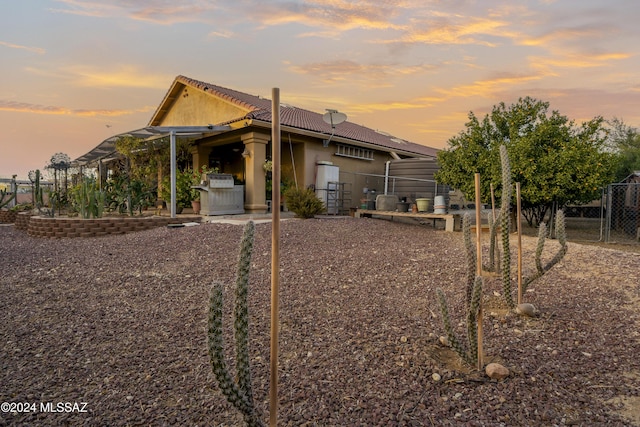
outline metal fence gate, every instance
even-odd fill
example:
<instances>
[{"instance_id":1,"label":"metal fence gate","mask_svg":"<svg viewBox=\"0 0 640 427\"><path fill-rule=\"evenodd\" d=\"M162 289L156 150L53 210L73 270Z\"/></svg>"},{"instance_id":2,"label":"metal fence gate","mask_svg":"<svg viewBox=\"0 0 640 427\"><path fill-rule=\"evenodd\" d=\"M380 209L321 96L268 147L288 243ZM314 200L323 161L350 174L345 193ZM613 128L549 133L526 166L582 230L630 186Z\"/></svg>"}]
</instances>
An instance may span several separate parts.
<instances>
[{"instance_id":1,"label":"metal fence gate","mask_svg":"<svg viewBox=\"0 0 640 427\"><path fill-rule=\"evenodd\" d=\"M640 183L619 183L617 184L611 184L607 187L605 196L606 204L604 210L604 231L603 235L605 243L610 243L616 241L627 242L638 242L640 238Z\"/></svg>"}]
</instances>

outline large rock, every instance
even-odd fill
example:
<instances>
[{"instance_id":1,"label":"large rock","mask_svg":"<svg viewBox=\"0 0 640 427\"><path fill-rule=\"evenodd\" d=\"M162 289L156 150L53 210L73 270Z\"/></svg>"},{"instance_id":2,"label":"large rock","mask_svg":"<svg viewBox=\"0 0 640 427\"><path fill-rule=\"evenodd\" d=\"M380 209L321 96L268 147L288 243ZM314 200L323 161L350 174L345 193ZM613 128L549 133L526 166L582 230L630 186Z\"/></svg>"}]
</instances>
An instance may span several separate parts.
<instances>
[{"instance_id":1,"label":"large rock","mask_svg":"<svg viewBox=\"0 0 640 427\"><path fill-rule=\"evenodd\" d=\"M524 315L530 317L534 317L537 315L537 311L534 305L529 303L521 303L523 304L519 304L516 308L516 312L519 314Z\"/></svg>"},{"instance_id":2,"label":"large rock","mask_svg":"<svg viewBox=\"0 0 640 427\"><path fill-rule=\"evenodd\" d=\"M509 376L510 372L507 368L497 363L491 363L486 366L485 371L488 377L492 379L501 380Z\"/></svg>"}]
</instances>

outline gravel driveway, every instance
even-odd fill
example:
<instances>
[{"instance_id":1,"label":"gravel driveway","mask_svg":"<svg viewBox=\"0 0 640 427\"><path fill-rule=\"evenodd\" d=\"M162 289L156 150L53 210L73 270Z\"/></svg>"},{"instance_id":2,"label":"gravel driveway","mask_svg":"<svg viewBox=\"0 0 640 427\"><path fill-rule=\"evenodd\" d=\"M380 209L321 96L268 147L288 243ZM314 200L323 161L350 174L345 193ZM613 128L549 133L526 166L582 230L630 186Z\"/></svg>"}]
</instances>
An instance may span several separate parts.
<instances>
[{"instance_id":1,"label":"gravel driveway","mask_svg":"<svg viewBox=\"0 0 640 427\"><path fill-rule=\"evenodd\" d=\"M278 425L282 426L563 426L640 426L640 255L569 243L569 254L525 295L540 311L540 317L524 318L487 306L483 322L485 362L496 361L511 369L511 376L499 382L460 364L438 340L443 331L435 290L444 289L456 325L463 320L464 253L461 234L434 230L427 226L370 219L339 218L283 221L281 225L281 321ZM205 335L208 297L212 280L227 282L227 302L231 302L241 225L208 224L175 229L164 228L104 238L51 240L32 238L10 226L0 227L0 400L22 412L0 412L0 425L183 426L241 426L241 417L219 392L209 364ZM268 421L271 224L257 224L249 296L254 399L263 420ZM485 281L485 298L494 301L502 286L495 279ZM525 271L533 268L533 240L525 238ZM550 241L545 256L550 258L557 242Z\"/></svg>"}]
</instances>

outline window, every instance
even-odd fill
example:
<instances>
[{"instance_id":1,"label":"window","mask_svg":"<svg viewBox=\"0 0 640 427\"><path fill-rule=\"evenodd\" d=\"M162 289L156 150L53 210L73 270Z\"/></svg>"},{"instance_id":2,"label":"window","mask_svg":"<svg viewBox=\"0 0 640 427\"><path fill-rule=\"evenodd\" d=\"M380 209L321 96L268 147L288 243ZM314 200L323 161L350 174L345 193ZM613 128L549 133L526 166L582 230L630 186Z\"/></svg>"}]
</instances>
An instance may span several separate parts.
<instances>
[{"instance_id":1,"label":"window","mask_svg":"<svg viewBox=\"0 0 640 427\"><path fill-rule=\"evenodd\" d=\"M337 144L337 151L335 155L366 160L373 160L373 150L347 145Z\"/></svg>"}]
</instances>

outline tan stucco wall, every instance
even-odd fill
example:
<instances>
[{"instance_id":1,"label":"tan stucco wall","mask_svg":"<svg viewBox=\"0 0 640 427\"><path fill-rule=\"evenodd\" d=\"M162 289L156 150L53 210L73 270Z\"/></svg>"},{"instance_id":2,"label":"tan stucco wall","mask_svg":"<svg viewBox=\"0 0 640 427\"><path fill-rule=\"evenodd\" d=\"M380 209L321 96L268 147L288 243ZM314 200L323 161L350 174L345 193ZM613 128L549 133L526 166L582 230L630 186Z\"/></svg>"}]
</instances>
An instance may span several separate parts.
<instances>
[{"instance_id":1,"label":"tan stucco wall","mask_svg":"<svg viewBox=\"0 0 640 427\"><path fill-rule=\"evenodd\" d=\"M384 193L384 178L380 177L373 177L358 175L354 173L385 175L385 162L392 159L388 153L377 151L374 152L374 160L363 160L335 155L336 151L336 146L331 143L326 149L319 143L314 143L308 142L305 144L306 152L304 159L304 187L315 184L316 170L316 164L320 161L327 161L339 167L340 171L340 182L346 183L344 190L350 192L349 197L351 199L348 207L356 207L360 205L360 200L363 196L362 190L366 187L369 189L375 189L378 194Z\"/></svg>"},{"instance_id":2,"label":"tan stucco wall","mask_svg":"<svg viewBox=\"0 0 640 427\"><path fill-rule=\"evenodd\" d=\"M163 118L160 124L162 126L205 126L209 124L215 124L224 122L244 116L248 111L197 89L190 87L185 87L179 94L168 112Z\"/></svg>"}]
</instances>

